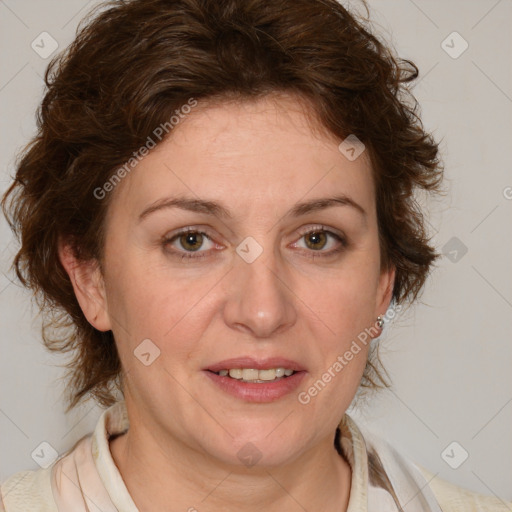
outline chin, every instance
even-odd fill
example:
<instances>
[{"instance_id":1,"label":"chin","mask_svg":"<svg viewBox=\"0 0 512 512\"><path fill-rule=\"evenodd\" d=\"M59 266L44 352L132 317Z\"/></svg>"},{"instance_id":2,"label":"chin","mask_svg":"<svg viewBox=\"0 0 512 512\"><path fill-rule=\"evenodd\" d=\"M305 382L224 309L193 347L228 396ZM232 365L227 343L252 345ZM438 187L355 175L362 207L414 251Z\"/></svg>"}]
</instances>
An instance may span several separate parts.
<instances>
[{"instance_id":1,"label":"chin","mask_svg":"<svg viewBox=\"0 0 512 512\"><path fill-rule=\"evenodd\" d=\"M252 421L250 425L246 421L241 425L226 424L224 428L234 436L228 435L225 430L220 427L219 437L200 440L203 448L215 459L227 465L251 468L256 467L272 467L285 465L292 462L298 456L304 442L304 435L299 435L298 429L286 423L286 419L281 425L280 420L274 416L271 421L267 420L257 423Z\"/></svg>"}]
</instances>

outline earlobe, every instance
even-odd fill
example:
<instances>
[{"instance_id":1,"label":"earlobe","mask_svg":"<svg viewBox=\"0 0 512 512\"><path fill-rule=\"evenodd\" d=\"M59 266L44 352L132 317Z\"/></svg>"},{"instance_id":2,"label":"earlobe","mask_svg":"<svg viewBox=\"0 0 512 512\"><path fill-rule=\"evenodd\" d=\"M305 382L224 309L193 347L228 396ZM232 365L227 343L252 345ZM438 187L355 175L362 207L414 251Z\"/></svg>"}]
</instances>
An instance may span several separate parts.
<instances>
[{"instance_id":1,"label":"earlobe","mask_svg":"<svg viewBox=\"0 0 512 512\"><path fill-rule=\"evenodd\" d=\"M388 308L391 302L393 291L396 272L395 268L396 267L392 266L382 271L379 280L379 287L376 307L377 311L376 310L377 315L384 315Z\"/></svg>"},{"instance_id":2,"label":"earlobe","mask_svg":"<svg viewBox=\"0 0 512 512\"><path fill-rule=\"evenodd\" d=\"M112 329L108 312L104 282L100 267L97 260L92 260L84 261L77 259L70 245L61 243L59 245L59 258L70 279L77 299L84 315L90 324L97 329L101 331L107 331Z\"/></svg>"}]
</instances>

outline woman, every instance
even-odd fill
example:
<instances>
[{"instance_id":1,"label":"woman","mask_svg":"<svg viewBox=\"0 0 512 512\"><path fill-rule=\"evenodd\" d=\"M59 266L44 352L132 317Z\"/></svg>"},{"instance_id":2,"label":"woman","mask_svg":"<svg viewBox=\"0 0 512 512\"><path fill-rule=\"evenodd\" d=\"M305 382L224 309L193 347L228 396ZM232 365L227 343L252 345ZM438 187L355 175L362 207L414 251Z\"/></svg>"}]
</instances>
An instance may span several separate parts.
<instances>
[{"instance_id":1,"label":"woman","mask_svg":"<svg viewBox=\"0 0 512 512\"><path fill-rule=\"evenodd\" d=\"M107 407L93 432L44 469L15 474L0 487L4 510L83 511L238 510L406 511L507 510L499 500L474 494L442 481L400 456L391 446L361 428L345 413L360 387L384 386L371 339L378 339L386 319L418 297L437 254L429 242L412 194L417 190L438 191L442 176L435 141L424 131L405 85L418 75L413 63L398 60L335 0L222 0L134 0L109 5L81 31L66 53L51 64L46 75L48 90L41 106L39 134L26 151L3 202L4 211L22 243L14 264L21 282L35 290L46 315L44 338L48 348L75 354L70 366L69 410L89 395Z\"/></svg>"}]
</instances>

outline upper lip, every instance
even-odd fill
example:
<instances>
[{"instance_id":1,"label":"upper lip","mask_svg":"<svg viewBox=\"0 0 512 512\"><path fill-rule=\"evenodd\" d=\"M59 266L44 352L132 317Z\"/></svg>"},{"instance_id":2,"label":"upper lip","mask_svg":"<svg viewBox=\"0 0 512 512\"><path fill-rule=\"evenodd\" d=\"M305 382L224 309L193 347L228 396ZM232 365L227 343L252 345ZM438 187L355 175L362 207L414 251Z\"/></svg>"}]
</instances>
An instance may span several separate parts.
<instances>
[{"instance_id":1,"label":"upper lip","mask_svg":"<svg viewBox=\"0 0 512 512\"><path fill-rule=\"evenodd\" d=\"M276 368L281 368L290 369L296 371L305 371L304 367L295 361L289 359L278 357L274 357L262 359L258 359L248 356L242 356L221 361L217 363L208 366L203 370L209 370L213 372L217 372L228 369L255 369L262 370Z\"/></svg>"}]
</instances>

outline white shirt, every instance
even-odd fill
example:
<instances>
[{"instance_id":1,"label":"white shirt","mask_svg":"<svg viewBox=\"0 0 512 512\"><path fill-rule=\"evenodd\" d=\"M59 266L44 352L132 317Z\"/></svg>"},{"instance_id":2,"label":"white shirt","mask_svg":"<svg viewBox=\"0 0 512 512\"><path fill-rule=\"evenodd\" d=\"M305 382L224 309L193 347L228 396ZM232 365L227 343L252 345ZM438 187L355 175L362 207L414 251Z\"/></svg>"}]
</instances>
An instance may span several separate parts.
<instances>
[{"instance_id":1,"label":"white shirt","mask_svg":"<svg viewBox=\"0 0 512 512\"><path fill-rule=\"evenodd\" d=\"M83 437L72 448L62 455L48 468L15 473L0 486L0 512L138 512L110 452L109 443L110 436L127 432L129 425L125 402L120 401L103 412L93 433ZM404 512L499 512L512 511L512 502L506 503L497 498L476 494L446 482L405 459L386 442L367 431L363 432L349 415L345 414L339 426L340 435L337 447L343 454L351 466L352 476L348 512L390 512L399 511L398 502Z\"/></svg>"}]
</instances>

